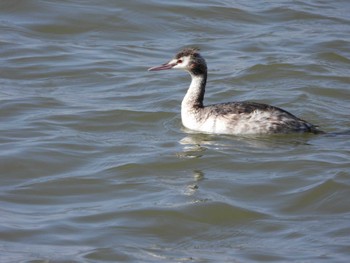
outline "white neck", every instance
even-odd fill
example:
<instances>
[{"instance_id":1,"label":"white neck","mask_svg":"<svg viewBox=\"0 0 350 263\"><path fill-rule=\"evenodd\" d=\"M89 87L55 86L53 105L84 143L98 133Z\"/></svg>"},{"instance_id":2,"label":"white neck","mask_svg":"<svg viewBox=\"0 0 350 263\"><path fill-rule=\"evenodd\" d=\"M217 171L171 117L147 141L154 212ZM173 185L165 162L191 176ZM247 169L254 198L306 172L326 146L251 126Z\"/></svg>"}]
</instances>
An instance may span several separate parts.
<instances>
[{"instance_id":1,"label":"white neck","mask_svg":"<svg viewBox=\"0 0 350 263\"><path fill-rule=\"evenodd\" d=\"M206 75L197 75L191 74L191 83L184 98L182 102L182 109L183 109L187 108L187 110L191 108L202 108L203 106L203 102L205 89L206 81Z\"/></svg>"},{"instance_id":2,"label":"white neck","mask_svg":"<svg viewBox=\"0 0 350 263\"><path fill-rule=\"evenodd\" d=\"M192 79L190 85L184 98L182 102L181 109L181 117L183 125L188 128L194 130L198 130L198 125L200 125L201 113L204 109L203 102L206 80L206 74L197 75L191 74Z\"/></svg>"}]
</instances>

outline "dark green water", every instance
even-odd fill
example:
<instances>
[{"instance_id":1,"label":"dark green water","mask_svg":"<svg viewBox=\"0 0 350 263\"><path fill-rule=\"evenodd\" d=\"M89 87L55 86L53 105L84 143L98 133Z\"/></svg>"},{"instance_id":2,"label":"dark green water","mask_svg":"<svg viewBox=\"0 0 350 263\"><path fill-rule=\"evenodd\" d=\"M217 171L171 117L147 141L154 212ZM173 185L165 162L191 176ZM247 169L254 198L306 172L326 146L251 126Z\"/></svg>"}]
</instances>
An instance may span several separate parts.
<instances>
[{"instance_id":1,"label":"dark green water","mask_svg":"<svg viewBox=\"0 0 350 263\"><path fill-rule=\"evenodd\" d=\"M0 5L0 262L348 262L350 258L350 135L345 133L350 130L350 3L346 1L206 1L79 1L4 0ZM210 69L206 98L207 104L235 100L251 100L275 105L315 124L331 134L317 136L299 135L254 137L193 134L181 127L180 104L189 84L189 76L181 72L149 73L146 68L166 62L178 51L187 45L200 47Z\"/></svg>"}]
</instances>

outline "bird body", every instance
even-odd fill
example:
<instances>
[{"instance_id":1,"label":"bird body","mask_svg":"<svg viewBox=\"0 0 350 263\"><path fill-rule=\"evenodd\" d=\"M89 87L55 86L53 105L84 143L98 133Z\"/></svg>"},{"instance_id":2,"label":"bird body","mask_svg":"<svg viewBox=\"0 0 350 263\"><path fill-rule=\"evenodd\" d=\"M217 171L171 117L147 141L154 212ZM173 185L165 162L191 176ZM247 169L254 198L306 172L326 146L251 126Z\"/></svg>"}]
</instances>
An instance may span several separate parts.
<instances>
[{"instance_id":1,"label":"bird body","mask_svg":"<svg viewBox=\"0 0 350 263\"><path fill-rule=\"evenodd\" d=\"M149 69L151 71L173 69L182 69L188 71L191 76L191 83L183 100L181 106L181 117L183 125L187 128L191 130L207 133L220 134L266 134L307 132L312 133L322 133L317 127L307 122L280 108L265 104L253 102L235 102L223 103L206 106L203 103L207 77L207 66L203 57L199 54L198 49L186 48L177 54L172 60L167 63L157 67L153 67Z\"/></svg>"}]
</instances>

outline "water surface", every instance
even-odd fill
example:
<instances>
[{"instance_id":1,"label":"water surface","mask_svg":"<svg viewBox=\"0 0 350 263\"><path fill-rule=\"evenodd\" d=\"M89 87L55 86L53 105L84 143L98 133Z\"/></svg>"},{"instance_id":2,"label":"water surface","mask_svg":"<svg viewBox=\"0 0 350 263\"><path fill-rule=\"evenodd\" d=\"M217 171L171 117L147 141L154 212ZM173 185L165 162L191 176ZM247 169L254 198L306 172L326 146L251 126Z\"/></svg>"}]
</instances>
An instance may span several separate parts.
<instances>
[{"instance_id":1,"label":"water surface","mask_svg":"<svg viewBox=\"0 0 350 263\"><path fill-rule=\"evenodd\" d=\"M350 4L346 1L284 1L272 2L248 1L152 1L6 0L0 2L0 181L0 262L312 262L348 262L350 257L350 145L349 138L350 30ZM319 136L307 135L260 136L221 136L192 133L181 126L180 104L189 83L189 76L182 72L147 72L148 67L167 62L178 50L189 46L200 47L209 67L209 77L206 98L207 104L235 100L251 100L276 105L319 126L329 134Z\"/></svg>"}]
</instances>

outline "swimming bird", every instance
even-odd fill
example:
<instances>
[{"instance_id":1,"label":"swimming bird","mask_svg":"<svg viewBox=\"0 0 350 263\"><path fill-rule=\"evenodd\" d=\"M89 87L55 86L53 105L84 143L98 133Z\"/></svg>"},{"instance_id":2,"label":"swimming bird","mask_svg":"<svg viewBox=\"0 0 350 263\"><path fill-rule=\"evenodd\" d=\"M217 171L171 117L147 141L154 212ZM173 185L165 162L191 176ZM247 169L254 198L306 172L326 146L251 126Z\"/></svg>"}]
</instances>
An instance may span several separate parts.
<instances>
[{"instance_id":1,"label":"swimming bird","mask_svg":"<svg viewBox=\"0 0 350 263\"><path fill-rule=\"evenodd\" d=\"M196 48L185 48L177 54L168 62L160 66L152 67L147 70L154 71L174 69L181 69L187 71L191 77L191 83L183 100L181 106L181 117L183 125L188 129L199 132L213 134L231 134L235 135L254 134L302 133L323 133L316 126L303 120L280 108L265 104L247 101L237 102L230 102L205 106L203 103L207 79L207 65L205 60Z\"/></svg>"}]
</instances>

